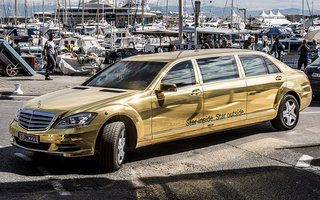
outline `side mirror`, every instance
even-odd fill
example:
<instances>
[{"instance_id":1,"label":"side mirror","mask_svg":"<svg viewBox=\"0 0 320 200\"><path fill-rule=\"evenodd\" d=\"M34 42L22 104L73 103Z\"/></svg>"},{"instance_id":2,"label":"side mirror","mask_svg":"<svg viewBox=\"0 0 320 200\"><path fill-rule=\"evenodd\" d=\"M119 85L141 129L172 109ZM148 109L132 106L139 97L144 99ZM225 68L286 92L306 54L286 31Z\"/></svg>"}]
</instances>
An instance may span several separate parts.
<instances>
[{"instance_id":1,"label":"side mirror","mask_svg":"<svg viewBox=\"0 0 320 200\"><path fill-rule=\"evenodd\" d=\"M176 84L170 83L161 83L160 86L160 91L158 92L177 92L177 88Z\"/></svg>"}]
</instances>

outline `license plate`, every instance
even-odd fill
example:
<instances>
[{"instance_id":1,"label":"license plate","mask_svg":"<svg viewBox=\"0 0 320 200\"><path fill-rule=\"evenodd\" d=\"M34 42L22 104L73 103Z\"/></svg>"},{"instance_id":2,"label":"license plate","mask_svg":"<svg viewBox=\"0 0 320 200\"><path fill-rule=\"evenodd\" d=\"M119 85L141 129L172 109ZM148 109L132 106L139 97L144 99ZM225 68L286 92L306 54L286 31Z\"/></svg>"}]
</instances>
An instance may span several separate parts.
<instances>
[{"instance_id":1,"label":"license plate","mask_svg":"<svg viewBox=\"0 0 320 200\"><path fill-rule=\"evenodd\" d=\"M319 78L320 77L320 73L312 73L312 77Z\"/></svg>"},{"instance_id":2,"label":"license plate","mask_svg":"<svg viewBox=\"0 0 320 200\"><path fill-rule=\"evenodd\" d=\"M37 135L33 135L19 132L18 139L19 137L19 140L26 142L38 144L39 142L39 136Z\"/></svg>"}]
</instances>

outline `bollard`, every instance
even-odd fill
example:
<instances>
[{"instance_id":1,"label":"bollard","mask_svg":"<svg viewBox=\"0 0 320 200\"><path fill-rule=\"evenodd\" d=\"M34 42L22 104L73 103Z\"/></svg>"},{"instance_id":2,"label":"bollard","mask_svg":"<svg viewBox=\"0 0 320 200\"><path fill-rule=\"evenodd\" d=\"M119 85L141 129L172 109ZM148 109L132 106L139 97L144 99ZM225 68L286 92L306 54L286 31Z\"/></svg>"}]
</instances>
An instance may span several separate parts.
<instances>
[{"instance_id":1,"label":"bollard","mask_svg":"<svg viewBox=\"0 0 320 200\"><path fill-rule=\"evenodd\" d=\"M18 83L13 84L15 85L15 91L14 89L13 94L23 94L23 91L21 89L21 85L22 84Z\"/></svg>"}]
</instances>

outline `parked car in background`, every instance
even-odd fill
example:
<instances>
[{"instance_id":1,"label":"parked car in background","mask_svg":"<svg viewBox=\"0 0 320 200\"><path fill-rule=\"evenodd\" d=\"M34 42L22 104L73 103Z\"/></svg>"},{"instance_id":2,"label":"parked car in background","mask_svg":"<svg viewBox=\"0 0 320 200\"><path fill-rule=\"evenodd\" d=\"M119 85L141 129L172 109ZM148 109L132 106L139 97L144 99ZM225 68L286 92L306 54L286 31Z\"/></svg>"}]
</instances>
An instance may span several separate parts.
<instances>
[{"instance_id":1,"label":"parked car in background","mask_svg":"<svg viewBox=\"0 0 320 200\"><path fill-rule=\"evenodd\" d=\"M274 58L264 53L256 51L228 49L208 49L192 51L179 51L128 57L108 67L89 79L80 86L65 89L36 98L24 104L17 112L10 126L11 140L12 145L27 150L67 157L75 157L96 155L102 167L114 171L118 170L124 162L126 148L136 148L152 144L224 130L270 120L273 126L280 130L289 130L294 128L298 123L300 111L308 107L312 98L312 93L309 81L302 71L295 70Z\"/></svg>"},{"instance_id":2,"label":"parked car in background","mask_svg":"<svg viewBox=\"0 0 320 200\"><path fill-rule=\"evenodd\" d=\"M311 85L313 94L316 99L320 99L320 57L317 59L312 63L306 67L305 72L308 77L309 80Z\"/></svg>"}]
</instances>

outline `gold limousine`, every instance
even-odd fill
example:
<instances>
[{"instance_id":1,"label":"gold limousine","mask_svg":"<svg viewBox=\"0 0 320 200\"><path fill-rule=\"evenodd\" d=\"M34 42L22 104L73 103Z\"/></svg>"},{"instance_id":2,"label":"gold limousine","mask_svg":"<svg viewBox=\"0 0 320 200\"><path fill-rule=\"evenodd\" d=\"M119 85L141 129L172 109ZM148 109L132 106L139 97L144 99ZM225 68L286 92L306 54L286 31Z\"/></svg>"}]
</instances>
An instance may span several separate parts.
<instances>
[{"instance_id":1,"label":"gold limousine","mask_svg":"<svg viewBox=\"0 0 320 200\"><path fill-rule=\"evenodd\" d=\"M62 90L39 97L25 103L17 112L10 126L11 140L12 145L27 150L68 157L90 156L96 155L101 166L111 171L116 171L122 166L125 156L126 148L136 148L148 145L242 126L271 120L272 125L279 130L291 130L297 125L300 111L304 109L310 104L312 97L312 91L309 82L304 72L292 69L283 63L264 53L255 51L224 49L185 51L135 56L124 59L104 69L79 86Z\"/></svg>"}]
</instances>

